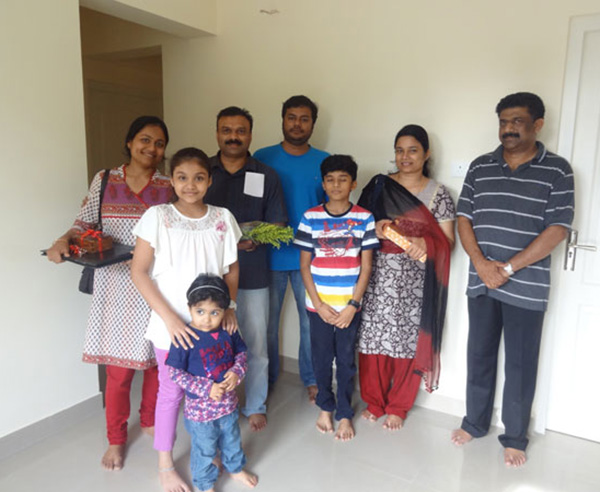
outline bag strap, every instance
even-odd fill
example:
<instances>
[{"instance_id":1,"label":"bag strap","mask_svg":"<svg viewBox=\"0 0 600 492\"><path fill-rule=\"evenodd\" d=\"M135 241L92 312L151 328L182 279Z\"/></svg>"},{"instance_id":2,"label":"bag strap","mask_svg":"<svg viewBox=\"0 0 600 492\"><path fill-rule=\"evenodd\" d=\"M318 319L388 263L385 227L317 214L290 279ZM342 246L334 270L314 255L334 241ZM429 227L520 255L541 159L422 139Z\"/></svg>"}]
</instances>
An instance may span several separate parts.
<instances>
[{"instance_id":1,"label":"bag strap","mask_svg":"<svg viewBox=\"0 0 600 492\"><path fill-rule=\"evenodd\" d=\"M110 169L106 169L102 178L100 191L99 196L98 217L97 226L97 230L102 230L102 218L101 209L105 191L110 174Z\"/></svg>"}]
</instances>

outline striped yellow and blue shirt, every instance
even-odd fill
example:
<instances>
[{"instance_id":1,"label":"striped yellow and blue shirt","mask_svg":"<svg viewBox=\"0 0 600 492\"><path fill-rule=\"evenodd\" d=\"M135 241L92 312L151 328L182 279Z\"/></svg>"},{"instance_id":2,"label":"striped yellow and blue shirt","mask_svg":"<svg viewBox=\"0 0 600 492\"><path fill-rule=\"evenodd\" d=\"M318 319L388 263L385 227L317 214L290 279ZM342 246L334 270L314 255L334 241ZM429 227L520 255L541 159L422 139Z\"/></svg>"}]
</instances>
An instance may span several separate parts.
<instances>
[{"instance_id":1,"label":"striped yellow and blue shirt","mask_svg":"<svg viewBox=\"0 0 600 492\"><path fill-rule=\"evenodd\" d=\"M340 312L352 297L360 273L361 259L361 251L378 247L379 242L375 235L375 222L372 214L363 208L353 204L348 211L340 215L331 215L324 206L320 205L305 212L299 225L294 244L304 250L313 253L311 272L315 286L321 300ZM306 306L309 311L315 311L310 296L306 295Z\"/></svg>"}]
</instances>

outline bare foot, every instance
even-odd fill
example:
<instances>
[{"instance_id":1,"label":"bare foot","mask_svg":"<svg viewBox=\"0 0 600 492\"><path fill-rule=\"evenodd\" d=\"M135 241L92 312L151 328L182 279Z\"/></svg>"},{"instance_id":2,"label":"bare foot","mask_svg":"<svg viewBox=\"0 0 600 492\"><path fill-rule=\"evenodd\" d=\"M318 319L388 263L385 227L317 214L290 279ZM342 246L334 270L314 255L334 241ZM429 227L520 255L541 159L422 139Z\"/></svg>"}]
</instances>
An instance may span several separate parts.
<instances>
[{"instance_id":1,"label":"bare foot","mask_svg":"<svg viewBox=\"0 0 600 492\"><path fill-rule=\"evenodd\" d=\"M178 474L174 467L170 467L166 468L159 468L159 476L160 482L164 492L191 492L191 490L188 486Z\"/></svg>"},{"instance_id":2,"label":"bare foot","mask_svg":"<svg viewBox=\"0 0 600 492\"><path fill-rule=\"evenodd\" d=\"M253 414L248 417L250 428L253 432L258 432L263 430L267 425L267 420L265 414Z\"/></svg>"},{"instance_id":3,"label":"bare foot","mask_svg":"<svg viewBox=\"0 0 600 492\"><path fill-rule=\"evenodd\" d=\"M516 468L520 467L526 463L526 455L524 451L513 448L508 447L504 449L504 462L507 467L512 467Z\"/></svg>"},{"instance_id":4,"label":"bare foot","mask_svg":"<svg viewBox=\"0 0 600 492\"><path fill-rule=\"evenodd\" d=\"M459 428L460 429L455 429L452 433L451 437L451 441L457 446L462 446L472 440L473 436L463 429Z\"/></svg>"},{"instance_id":5,"label":"bare foot","mask_svg":"<svg viewBox=\"0 0 600 492\"><path fill-rule=\"evenodd\" d=\"M396 415L392 414L388 415L383 425L383 428L391 431L395 431L399 430L403 427L404 419Z\"/></svg>"},{"instance_id":6,"label":"bare foot","mask_svg":"<svg viewBox=\"0 0 600 492\"><path fill-rule=\"evenodd\" d=\"M352 423L350 419L345 418L341 419L336 433L335 434L335 439L343 441L343 442L348 441L354 438L355 432Z\"/></svg>"},{"instance_id":7,"label":"bare foot","mask_svg":"<svg viewBox=\"0 0 600 492\"><path fill-rule=\"evenodd\" d=\"M316 426L319 432L324 434L333 432L333 425L332 414L331 412L321 411L317 420Z\"/></svg>"},{"instance_id":8,"label":"bare foot","mask_svg":"<svg viewBox=\"0 0 600 492\"><path fill-rule=\"evenodd\" d=\"M177 472L174 465L172 453L171 451L158 451L159 458L158 463L159 479L164 492L191 492L190 488Z\"/></svg>"},{"instance_id":9,"label":"bare foot","mask_svg":"<svg viewBox=\"0 0 600 492\"><path fill-rule=\"evenodd\" d=\"M154 426L150 427L141 427L141 430L143 433L152 437L154 436Z\"/></svg>"},{"instance_id":10,"label":"bare foot","mask_svg":"<svg viewBox=\"0 0 600 492\"><path fill-rule=\"evenodd\" d=\"M315 404L318 391L318 389L316 385L310 385L306 387L308 395L309 402L312 404Z\"/></svg>"},{"instance_id":11,"label":"bare foot","mask_svg":"<svg viewBox=\"0 0 600 492\"><path fill-rule=\"evenodd\" d=\"M375 422L378 418L367 409L365 409L361 414L361 416L362 418L371 422Z\"/></svg>"},{"instance_id":12,"label":"bare foot","mask_svg":"<svg viewBox=\"0 0 600 492\"><path fill-rule=\"evenodd\" d=\"M105 453L102 458L101 463L102 467L107 470L116 471L123 469L124 460L125 446L123 443L122 445L110 445Z\"/></svg>"},{"instance_id":13,"label":"bare foot","mask_svg":"<svg viewBox=\"0 0 600 492\"><path fill-rule=\"evenodd\" d=\"M232 474L231 473L231 477L235 480L245 485L250 488L254 488L258 482L258 477L255 475L245 470L243 470L238 473Z\"/></svg>"}]
</instances>

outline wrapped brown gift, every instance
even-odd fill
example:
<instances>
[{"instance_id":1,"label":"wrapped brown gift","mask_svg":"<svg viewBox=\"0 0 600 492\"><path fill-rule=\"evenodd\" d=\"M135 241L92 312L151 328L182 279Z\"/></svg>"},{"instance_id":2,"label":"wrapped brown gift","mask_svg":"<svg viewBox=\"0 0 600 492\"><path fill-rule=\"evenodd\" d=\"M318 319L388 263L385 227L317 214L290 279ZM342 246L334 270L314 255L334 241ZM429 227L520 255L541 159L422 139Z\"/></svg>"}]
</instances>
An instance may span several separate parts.
<instances>
[{"instance_id":1,"label":"wrapped brown gift","mask_svg":"<svg viewBox=\"0 0 600 492\"><path fill-rule=\"evenodd\" d=\"M83 232L77 233L72 242L77 246L83 249L88 253L94 253L106 251L112 249L113 245L113 241L112 237L104 234L100 231L94 230L88 230Z\"/></svg>"}]
</instances>

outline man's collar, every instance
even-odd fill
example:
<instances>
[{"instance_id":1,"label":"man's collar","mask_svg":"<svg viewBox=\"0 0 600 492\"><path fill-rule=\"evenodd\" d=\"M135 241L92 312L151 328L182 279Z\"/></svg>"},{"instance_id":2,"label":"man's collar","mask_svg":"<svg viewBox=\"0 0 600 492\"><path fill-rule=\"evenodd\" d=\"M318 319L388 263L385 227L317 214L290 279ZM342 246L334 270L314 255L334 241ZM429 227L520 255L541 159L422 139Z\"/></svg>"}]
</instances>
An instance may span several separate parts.
<instances>
[{"instance_id":1,"label":"man's collar","mask_svg":"<svg viewBox=\"0 0 600 492\"><path fill-rule=\"evenodd\" d=\"M244 170L248 170L255 171L256 169L256 159L253 158L250 152L247 152L246 160L243 166L237 172ZM218 151L217 154L210 158L211 163L213 168L217 168L227 172L221 160L221 151Z\"/></svg>"},{"instance_id":2,"label":"man's collar","mask_svg":"<svg viewBox=\"0 0 600 492\"><path fill-rule=\"evenodd\" d=\"M281 148L282 151L286 154L293 157L300 157L306 155L312 148L313 147L309 144L308 143L308 148L305 153L299 154L295 154L291 153L285 149L284 143L282 140L279 144Z\"/></svg>"},{"instance_id":3,"label":"man's collar","mask_svg":"<svg viewBox=\"0 0 600 492\"><path fill-rule=\"evenodd\" d=\"M543 161L547 155L547 151L543 143L539 141L536 141L537 151L535 155L530 162L534 161L539 162ZM502 163L500 164L505 164L505 160L503 156L503 145L499 145L493 152L492 155L495 161Z\"/></svg>"}]
</instances>

